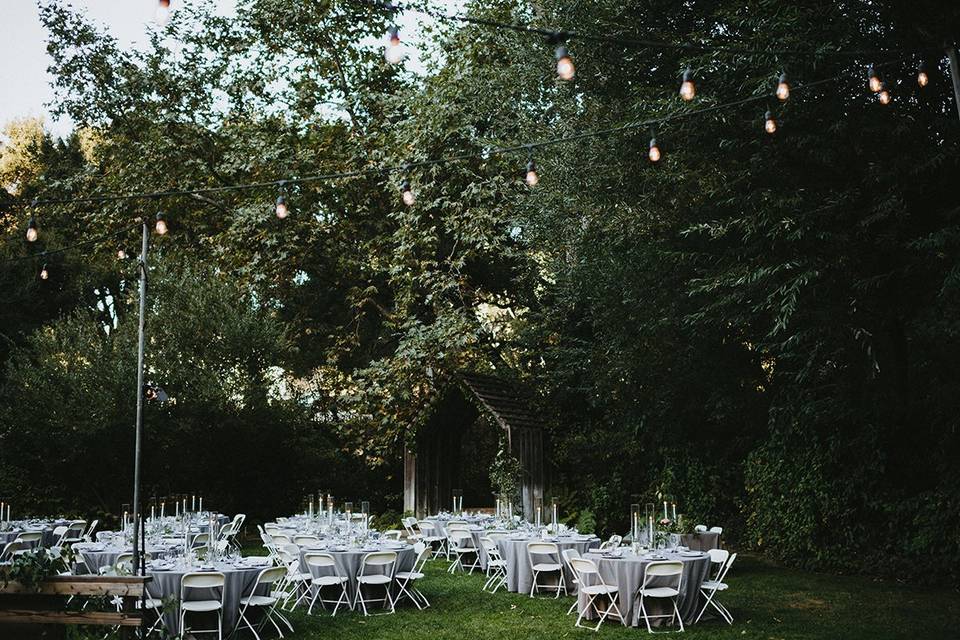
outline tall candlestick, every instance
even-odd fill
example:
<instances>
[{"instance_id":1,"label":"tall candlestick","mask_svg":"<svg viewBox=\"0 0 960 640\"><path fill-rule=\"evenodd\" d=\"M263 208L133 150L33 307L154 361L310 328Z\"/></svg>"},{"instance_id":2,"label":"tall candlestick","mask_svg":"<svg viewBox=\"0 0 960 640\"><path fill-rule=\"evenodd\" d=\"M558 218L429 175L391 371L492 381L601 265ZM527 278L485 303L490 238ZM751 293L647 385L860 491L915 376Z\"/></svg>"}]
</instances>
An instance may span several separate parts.
<instances>
[{"instance_id":1,"label":"tall candlestick","mask_svg":"<svg viewBox=\"0 0 960 640\"><path fill-rule=\"evenodd\" d=\"M161 501L160 515L161 519L164 519L165 515L165 502Z\"/></svg>"},{"instance_id":2,"label":"tall candlestick","mask_svg":"<svg viewBox=\"0 0 960 640\"><path fill-rule=\"evenodd\" d=\"M199 509L202 514L203 511L203 500L202 495L199 500Z\"/></svg>"},{"instance_id":3,"label":"tall candlestick","mask_svg":"<svg viewBox=\"0 0 960 640\"><path fill-rule=\"evenodd\" d=\"M153 522L156 518L155 517L155 505L151 505L151 514L150 518Z\"/></svg>"},{"instance_id":4,"label":"tall candlestick","mask_svg":"<svg viewBox=\"0 0 960 640\"><path fill-rule=\"evenodd\" d=\"M674 522L676 522L677 518L676 503L672 503L672 514Z\"/></svg>"},{"instance_id":5,"label":"tall candlestick","mask_svg":"<svg viewBox=\"0 0 960 640\"><path fill-rule=\"evenodd\" d=\"M664 509L664 519L668 519L668 505L667 501L664 501L663 505Z\"/></svg>"},{"instance_id":6,"label":"tall candlestick","mask_svg":"<svg viewBox=\"0 0 960 640\"><path fill-rule=\"evenodd\" d=\"M196 511L196 495L194 494L192 495L191 506L191 511L194 512Z\"/></svg>"},{"instance_id":7,"label":"tall candlestick","mask_svg":"<svg viewBox=\"0 0 960 640\"><path fill-rule=\"evenodd\" d=\"M174 517L179 518L180 514L180 504L179 500L175 502L176 512Z\"/></svg>"}]
</instances>

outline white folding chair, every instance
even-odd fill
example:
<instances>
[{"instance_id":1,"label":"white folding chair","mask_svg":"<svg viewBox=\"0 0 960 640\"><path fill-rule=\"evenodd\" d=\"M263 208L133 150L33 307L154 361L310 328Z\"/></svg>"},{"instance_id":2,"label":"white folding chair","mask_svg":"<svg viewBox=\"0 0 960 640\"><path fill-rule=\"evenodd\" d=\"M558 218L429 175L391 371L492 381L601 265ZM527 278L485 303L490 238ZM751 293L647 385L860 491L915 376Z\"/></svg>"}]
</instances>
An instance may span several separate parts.
<instances>
[{"instance_id":1,"label":"white folding chair","mask_svg":"<svg viewBox=\"0 0 960 640\"><path fill-rule=\"evenodd\" d=\"M190 546L194 549L207 546L209 542L210 538L210 533L198 533L193 539Z\"/></svg>"},{"instance_id":2,"label":"white folding chair","mask_svg":"<svg viewBox=\"0 0 960 640\"><path fill-rule=\"evenodd\" d=\"M619 548L622 542L622 536L618 535L612 535L609 539L601 544L599 548L602 551Z\"/></svg>"},{"instance_id":3,"label":"white folding chair","mask_svg":"<svg viewBox=\"0 0 960 640\"><path fill-rule=\"evenodd\" d=\"M65 526L59 526L54 528L53 533L52 531L53 546L58 547L62 546L65 538L66 538L69 531L69 527Z\"/></svg>"},{"instance_id":4,"label":"white folding chair","mask_svg":"<svg viewBox=\"0 0 960 640\"><path fill-rule=\"evenodd\" d=\"M472 574L473 570L480 566L479 550L473 544L473 537L469 530L463 530L458 528L454 528L448 532L448 543L450 552L454 554L455 559L448 569L448 572L453 573L458 569L466 572L468 568L463 561L464 557L474 560L469 566L469 573Z\"/></svg>"},{"instance_id":5,"label":"white folding chair","mask_svg":"<svg viewBox=\"0 0 960 640\"><path fill-rule=\"evenodd\" d=\"M711 533L715 533L722 536L723 528L718 526L714 526L709 529L710 534Z\"/></svg>"},{"instance_id":6,"label":"white folding chair","mask_svg":"<svg viewBox=\"0 0 960 640\"><path fill-rule=\"evenodd\" d=\"M300 555L299 548L289 543L283 547L277 547L277 553L281 565L286 567L287 573L285 584L290 590L284 598L281 608L287 611L293 611L299 604L311 596L310 585L312 578L310 573L305 573L300 570ZM294 603L288 607L292 597Z\"/></svg>"},{"instance_id":7,"label":"white folding chair","mask_svg":"<svg viewBox=\"0 0 960 640\"><path fill-rule=\"evenodd\" d=\"M609 617L614 617L620 621L623 626L627 624L617 604L618 586L606 584L599 572L595 563L589 559L578 557L571 557L569 561L573 570L579 581L579 591L588 597L588 601L583 610L579 613L575 626L582 627L581 622L585 614L592 608L599 613L599 619L593 630L598 631L603 622ZM606 606L601 613L596 607L596 598L603 598L607 600Z\"/></svg>"},{"instance_id":8,"label":"white folding chair","mask_svg":"<svg viewBox=\"0 0 960 640\"><path fill-rule=\"evenodd\" d=\"M655 561L646 565L641 586L637 592L640 605L640 614L645 621L649 633L654 633L650 624L651 618L670 618L671 625L676 619L679 623L679 631L684 631L683 621L676 606L681 587L683 568L683 563L679 561ZM646 602L651 599L662 600L669 600L673 610L671 614L649 614L646 610Z\"/></svg>"},{"instance_id":9,"label":"white folding chair","mask_svg":"<svg viewBox=\"0 0 960 640\"><path fill-rule=\"evenodd\" d=\"M486 573L487 579L482 589L485 591L491 589L490 593L496 593L497 590L506 583L507 578L506 573L506 563L502 558L499 548L494 539L488 536L483 536L480 541L483 548L487 556L487 568Z\"/></svg>"},{"instance_id":10,"label":"white folding chair","mask_svg":"<svg viewBox=\"0 0 960 640\"><path fill-rule=\"evenodd\" d=\"M242 623L252 632L256 640L260 640L259 631L269 622L273 625L282 639L282 631L274 619L279 598L274 591L274 585L282 581L287 571L284 567L269 567L260 571L248 594L240 599L240 607L239 618L231 635L236 635L239 631ZM247 616L247 611L251 607L264 609L264 613L261 622L255 627ZM292 625L284 618L283 620L292 631ZM266 594L256 594L258 590L266 590Z\"/></svg>"},{"instance_id":11,"label":"white folding chair","mask_svg":"<svg viewBox=\"0 0 960 640\"><path fill-rule=\"evenodd\" d=\"M367 553L362 559L358 572L356 590L353 606L355 610L358 601L365 617L369 614L365 605L369 602L383 602L385 609L389 604L390 614L395 613L395 604L391 592L391 587L397 559L397 552L389 551ZM363 598L363 586L374 587L382 587L384 591L384 598Z\"/></svg>"},{"instance_id":12,"label":"white folding chair","mask_svg":"<svg viewBox=\"0 0 960 640\"><path fill-rule=\"evenodd\" d=\"M96 530L99 523L99 519L94 519L90 524L89 528L83 533L82 537L84 541L91 542Z\"/></svg>"},{"instance_id":13,"label":"white folding chair","mask_svg":"<svg viewBox=\"0 0 960 640\"><path fill-rule=\"evenodd\" d=\"M334 557L327 553L308 553L303 557L310 571L313 594L307 613L311 615L314 604L319 601L322 608L326 609L327 602L335 605L331 616L335 616L341 603L352 608L346 588L347 578L339 573ZM337 600L326 599L322 597L323 588L337 587L340 591ZM319 572L324 575L314 575Z\"/></svg>"},{"instance_id":14,"label":"white folding chair","mask_svg":"<svg viewBox=\"0 0 960 640\"><path fill-rule=\"evenodd\" d=\"M581 557L580 553L574 548L562 550L561 556L574 577L574 583L580 585L580 579L576 567L571 561ZM570 615L577 607L578 602L575 600L567 611L567 615Z\"/></svg>"},{"instance_id":15,"label":"white folding chair","mask_svg":"<svg viewBox=\"0 0 960 640\"><path fill-rule=\"evenodd\" d=\"M533 575L533 579L530 594L531 599L541 588L556 591L555 598L559 597L561 590L567 596L563 567L560 560L558 546L554 543L548 542L532 541L527 543L527 554ZM539 576L543 573L558 573L558 582L556 586L539 584ZM536 560L545 557L549 560L546 562Z\"/></svg>"},{"instance_id":16,"label":"white folding chair","mask_svg":"<svg viewBox=\"0 0 960 640\"><path fill-rule=\"evenodd\" d=\"M704 533L708 530L706 526L701 524L699 524L694 527L694 531L697 533Z\"/></svg>"},{"instance_id":17,"label":"white folding chair","mask_svg":"<svg viewBox=\"0 0 960 640\"><path fill-rule=\"evenodd\" d=\"M386 540L390 540L399 541L402 539L403 532L399 530L395 529L384 531L381 537Z\"/></svg>"},{"instance_id":18,"label":"white folding chair","mask_svg":"<svg viewBox=\"0 0 960 640\"><path fill-rule=\"evenodd\" d=\"M15 540L6 544L0 554L0 562L4 562L11 561L15 556L30 550L31 548L29 544L19 542Z\"/></svg>"},{"instance_id":19,"label":"white folding chair","mask_svg":"<svg viewBox=\"0 0 960 640\"><path fill-rule=\"evenodd\" d=\"M416 530L417 520L413 517L407 517L402 519L402 523L406 532L408 540L417 540L421 538L420 533Z\"/></svg>"},{"instance_id":20,"label":"white folding chair","mask_svg":"<svg viewBox=\"0 0 960 640\"><path fill-rule=\"evenodd\" d=\"M183 575L181 579L180 606L180 622L179 626L182 637L188 637L188 629L191 634L203 633L218 633L218 638L222 639L222 623L223 603L225 588L225 577L223 573L215 572L191 572ZM194 613L216 613L218 622L215 630L208 629L197 631L185 626L187 612ZM187 596L191 589L207 589L215 591L219 590L219 599L206 599L190 600Z\"/></svg>"},{"instance_id":21,"label":"white folding chair","mask_svg":"<svg viewBox=\"0 0 960 640\"><path fill-rule=\"evenodd\" d=\"M421 540L429 547L433 547L434 543L438 545L433 551L432 558L436 558L447 554L446 537L442 533L438 524L426 520L422 520L417 523L421 533Z\"/></svg>"},{"instance_id":22,"label":"white folding chair","mask_svg":"<svg viewBox=\"0 0 960 640\"><path fill-rule=\"evenodd\" d=\"M708 579L719 579L719 574L723 569L728 560L730 554L727 550L719 549L712 549L707 551L711 563L708 575Z\"/></svg>"},{"instance_id":23,"label":"white folding chair","mask_svg":"<svg viewBox=\"0 0 960 640\"><path fill-rule=\"evenodd\" d=\"M19 534L15 540L15 542L28 545L32 548L32 547L41 545L43 536L43 533L39 531L27 531Z\"/></svg>"},{"instance_id":24,"label":"white folding chair","mask_svg":"<svg viewBox=\"0 0 960 640\"><path fill-rule=\"evenodd\" d=\"M700 587L701 594L706 598L704 605L696 619L695 623L699 622L708 607L712 605L720 614L727 623L732 625L733 617L729 610L715 598L718 591L724 591L728 589L728 585L723 581L738 554L734 553L729 555L726 561L721 567L717 575L716 579L710 579L703 582Z\"/></svg>"},{"instance_id":25,"label":"white folding chair","mask_svg":"<svg viewBox=\"0 0 960 640\"><path fill-rule=\"evenodd\" d=\"M293 543L300 547L315 545L319 543L319 537L314 535L302 534L294 536Z\"/></svg>"},{"instance_id":26,"label":"white folding chair","mask_svg":"<svg viewBox=\"0 0 960 640\"><path fill-rule=\"evenodd\" d=\"M424 566L432 551L423 542L417 542L414 546L416 557L412 569L408 571L400 571L395 573L395 579L398 586L398 593L394 603L395 605L401 601L404 596L408 597L419 609L429 607L430 603L424 595L416 586L416 582L424 578Z\"/></svg>"}]
</instances>

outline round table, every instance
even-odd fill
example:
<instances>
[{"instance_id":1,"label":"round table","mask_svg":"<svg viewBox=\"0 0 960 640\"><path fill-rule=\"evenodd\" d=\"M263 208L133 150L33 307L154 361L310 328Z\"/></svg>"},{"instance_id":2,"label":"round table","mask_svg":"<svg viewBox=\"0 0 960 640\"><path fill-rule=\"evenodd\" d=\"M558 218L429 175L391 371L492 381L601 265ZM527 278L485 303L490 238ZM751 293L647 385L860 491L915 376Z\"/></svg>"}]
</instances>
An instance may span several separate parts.
<instances>
[{"instance_id":1,"label":"round table","mask_svg":"<svg viewBox=\"0 0 960 640\"><path fill-rule=\"evenodd\" d=\"M642 625L636 593L641 586L646 566L652 561L681 561L683 565L680 594L677 604L680 614L685 623L691 623L699 612L700 594L699 588L710 572L710 556L702 552L679 553L670 551L657 551L662 558L652 558L649 553L636 555L626 548L621 548L622 557L614 558L598 553L588 553L583 556L594 561L605 584L619 586L617 606L630 626ZM669 613L671 607L662 600L651 600L644 602L649 614ZM582 592L578 597L578 609L588 619L596 616L596 610L585 611L588 599ZM655 617L650 624L664 624L668 619Z\"/></svg>"},{"instance_id":2,"label":"round table","mask_svg":"<svg viewBox=\"0 0 960 640\"><path fill-rule=\"evenodd\" d=\"M393 572L410 571L416 560L416 554L412 545L371 545L361 548L351 548L347 549L334 545L326 546L322 545L301 548L300 561L301 572L310 573L314 578L331 574L323 568L308 566L305 558L308 553L327 553L333 557L338 574L343 577L347 578L347 593L351 604L356 591L357 577L363 557L369 553L384 551L392 551L397 553L397 561ZM375 567L371 567L366 570L369 575L377 572Z\"/></svg>"},{"instance_id":3,"label":"round table","mask_svg":"<svg viewBox=\"0 0 960 640\"><path fill-rule=\"evenodd\" d=\"M509 592L529 593L533 584L533 574L527 551L527 544L534 541L541 542L550 542L556 544L560 555L566 549L574 549L582 555L590 548L599 546L600 540L596 536L576 535L556 538L521 537L509 536L501 537L496 540L502 559L505 561L507 578L506 585ZM555 560L563 566L564 579L568 593L574 593L576 589L572 574L563 558L559 557ZM547 576L543 576L542 584L549 584Z\"/></svg>"},{"instance_id":4,"label":"round table","mask_svg":"<svg viewBox=\"0 0 960 640\"><path fill-rule=\"evenodd\" d=\"M90 544L80 543L72 547L79 552L89 572L94 575L98 575L102 567L111 567L115 565L120 555L127 553L132 553L132 547L110 545ZM145 551L154 559L164 558L171 551L171 547L152 547L148 546Z\"/></svg>"},{"instance_id":5,"label":"round table","mask_svg":"<svg viewBox=\"0 0 960 640\"><path fill-rule=\"evenodd\" d=\"M240 599L248 595L260 572L270 564L232 564L224 562L214 563L214 569L203 573L219 572L224 574L225 580L223 595L222 627L224 637L231 633L239 618ZM201 572L199 568L185 566L177 564L168 570L159 570L148 565L146 573L154 579L146 586L150 597L179 603L182 577L189 572ZM163 614L164 627L174 636L180 636L179 621L180 610L178 605L169 607ZM218 599L218 594L211 589L192 589L187 593L190 600ZM200 617L198 614L188 614L188 626ZM258 558L257 562L268 561L267 558ZM200 625L210 624L201 620Z\"/></svg>"}]
</instances>

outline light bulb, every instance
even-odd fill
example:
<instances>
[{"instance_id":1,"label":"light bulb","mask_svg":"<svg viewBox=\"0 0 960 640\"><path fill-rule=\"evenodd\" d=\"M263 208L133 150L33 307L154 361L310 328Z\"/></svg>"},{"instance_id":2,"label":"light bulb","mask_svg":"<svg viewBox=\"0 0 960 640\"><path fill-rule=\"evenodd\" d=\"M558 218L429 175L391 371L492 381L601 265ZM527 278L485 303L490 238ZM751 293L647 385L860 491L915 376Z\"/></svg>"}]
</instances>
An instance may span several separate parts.
<instances>
[{"instance_id":1,"label":"light bulb","mask_svg":"<svg viewBox=\"0 0 960 640\"><path fill-rule=\"evenodd\" d=\"M275 207L275 211L277 218L284 219L288 216L289 212L284 196L281 195L277 198Z\"/></svg>"},{"instance_id":2,"label":"light bulb","mask_svg":"<svg viewBox=\"0 0 960 640\"><path fill-rule=\"evenodd\" d=\"M869 87L871 91L875 93L879 92L882 88L882 83L879 77L876 73L873 66L871 64L868 68L869 81Z\"/></svg>"},{"instance_id":3,"label":"light bulb","mask_svg":"<svg viewBox=\"0 0 960 640\"><path fill-rule=\"evenodd\" d=\"M158 0L157 6L155 12L155 19L156 23L162 26L168 22L171 11L171 0Z\"/></svg>"},{"instance_id":4,"label":"light bulb","mask_svg":"<svg viewBox=\"0 0 960 640\"><path fill-rule=\"evenodd\" d=\"M46 263L44 264L40 272L40 277L42 280L46 280L49 278L49 274Z\"/></svg>"},{"instance_id":5,"label":"light bulb","mask_svg":"<svg viewBox=\"0 0 960 640\"><path fill-rule=\"evenodd\" d=\"M890 93L888 91L885 86L881 85L881 89L878 94L879 101L882 105L886 105L890 103L891 99Z\"/></svg>"},{"instance_id":6,"label":"light bulb","mask_svg":"<svg viewBox=\"0 0 960 640\"><path fill-rule=\"evenodd\" d=\"M539 178L534 161L532 159L528 161L526 168L525 181L528 186L532 188L536 186L539 182Z\"/></svg>"},{"instance_id":7,"label":"light bulb","mask_svg":"<svg viewBox=\"0 0 960 640\"><path fill-rule=\"evenodd\" d=\"M155 228L156 232L160 235L165 235L168 231L168 226L163 213L159 212L156 216L156 223Z\"/></svg>"},{"instance_id":8,"label":"light bulb","mask_svg":"<svg viewBox=\"0 0 960 640\"><path fill-rule=\"evenodd\" d=\"M409 180L406 179L401 182L402 199L403 203L407 206L411 206L416 202L416 197L411 187Z\"/></svg>"},{"instance_id":9,"label":"light bulb","mask_svg":"<svg viewBox=\"0 0 960 640\"><path fill-rule=\"evenodd\" d=\"M123 260L127 258L127 255L125 250L122 246L118 248L117 253L117 257L119 260Z\"/></svg>"},{"instance_id":10,"label":"light bulb","mask_svg":"<svg viewBox=\"0 0 960 640\"><path fill-rule=\"evenodd\" d=\"M682 81L680 88L679 93L683 100L690 101L694 99L696 92L695 84L694 83L692 70L686 69L683 74Z\"/></svg>"},{"instance_id":11,"label":"light bulb","mask_svg":"<svg viewBox=\"0 0 960 640\"><path fill-rule=\"evenodd\" d=\"M926 86L929 82L929 77L924 63L920 63L918 67L917 74L917 80L918 84L921 88Z\"/></svg>"},{"instance_id":12,"label":"light bulb","mask_svg":"<svg viewBox=\"0 0 960 640\"><path fill-rule=\"evenodd\" d=\"M765 114L765 131L769 134L774 134L777 130L777 125L772 113L773 112L767 111Z\"/></svg>"},{"instance_id":13,"label":"light bulb","mask_svg":"<svg viewBox=\"0 0 960 640\"><path fill-rule=\"evenodd\" d=\"M388 40L384 52L385 58L389 64L397 64L403 60L404 55L399 36L399 31L396 26L392 26L388 29L387 36Z\"/></svg>"},{"instance_id":14,"label":"light bulb","mask_svg":"<svg viewBox=\"0 0 960 640\"><path fill-rule=\"evenodd\" d=\"M650 139L648 157L651 162L658 162L661 157L661 152L658 146L657 141L655 137Z\"/></svg>"},{"instance_id":15,"label":"light bulb","mask_svg":"<svg viewBox=\"0 0 960 640\"><path fill-rule=\"evenodd\" d=\"M35 217L31 216L26 233L26 238L28 242L35 242L38 237L38 229Z\"/></svg>"},{"instance_id":16,"label":"light bulb","mask_svg":"<svg viewBox=\"0 0 960 640\"><path fill-rule=\"evenodd\" d=\"M789 97L790 93L790 89L786 74L782 73L779 78L777 87L776 92L776 96L782 101L786 101Z\"/></svg>"},{"instance_id":17,"label":"light bulb","mask_svg":"<svg viewBox=\"0 0 960 640\"><path fill-rule=\"evenodd\" d=\"M555 55L557 62L557 73L560 78L567 81L571 80L575 74L575 67L570 56L568 51L565 46L561 45L556 48Z\"/></svg>"}]
</instances>

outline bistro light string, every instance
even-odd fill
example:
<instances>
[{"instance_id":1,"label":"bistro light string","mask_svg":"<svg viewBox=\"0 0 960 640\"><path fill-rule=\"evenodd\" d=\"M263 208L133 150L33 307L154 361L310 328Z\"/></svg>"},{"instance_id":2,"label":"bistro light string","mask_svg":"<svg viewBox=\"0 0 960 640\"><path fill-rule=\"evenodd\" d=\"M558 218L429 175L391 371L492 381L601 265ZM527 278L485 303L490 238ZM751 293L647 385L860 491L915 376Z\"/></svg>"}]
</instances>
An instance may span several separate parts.
<instances>
[{"instance_id":1,"label":"bistro light string","mask_svg":"<svg viewBox=\"0 0 960 640\"><path fill-rule=\"evenodd\" d=\"M119 193L63 198L38 198L32 202L25 238L30 243L36 242L41 232L40 206L48 206L150 200L251 190L276 189L278 194L273 208L278 219L285 219L291 212L287 186L360 177L388 176L400 172L399 193L405 206L415 205L416 196L410 173L415 169L515 153L526 153L527 161L522 175L525 183L532 188L538 184L540 177L534 155L534 150L566 143L642 129L650 129L648 160L656 164L663 156L655 133L670 122L758 102L787 101L792 93L847 78L849 73L791 86L786 73L780 73L772 94L758 94L732 101L683 111L658 118L647 119L613 127L593 130L506 146L488 147L481 151L406 162L400 165L376 167L309 176L212 187L145 192ZM736 53L764 53L788 55L810 55L875 56L906 52L899 50L822 50L801 52L797 50L758 50L720 45L680 44L592 35L578 32L564 32L523 25L504 23L458 15L449 15L423 9L413 9L438 19L531 33L547 37L550 43L556 45L557 71L562 80L572 79L574 72L573 63L564 43L573 39L615 42L627 46L658 47L696 51L726 51ZM898 59L867 66L867 85L883 106L890 103L891 95L876 69L902 62ZM403 60L398 27L390 26L385 56L390 63ZM682 74L678 95L687 103L697 96L693 73L688 67ZM101 237L60 248L4 261L0 264L36 259L95 243L105 238ZM769 134L775 134L779 128L774 114L768 107L763 118L763 129ZM154 229L160 234L167 233L168 223L165 214L158 212ZM921 89L930 82L926 68L922 63L918 69L917 82ZM393 14L403 9L397 5L373 1ZM158 5L158 10L168 16L171 7L169 0ZM117 249L118 258L125 257L123 246Z\"/></svg>"}]
</instances>

